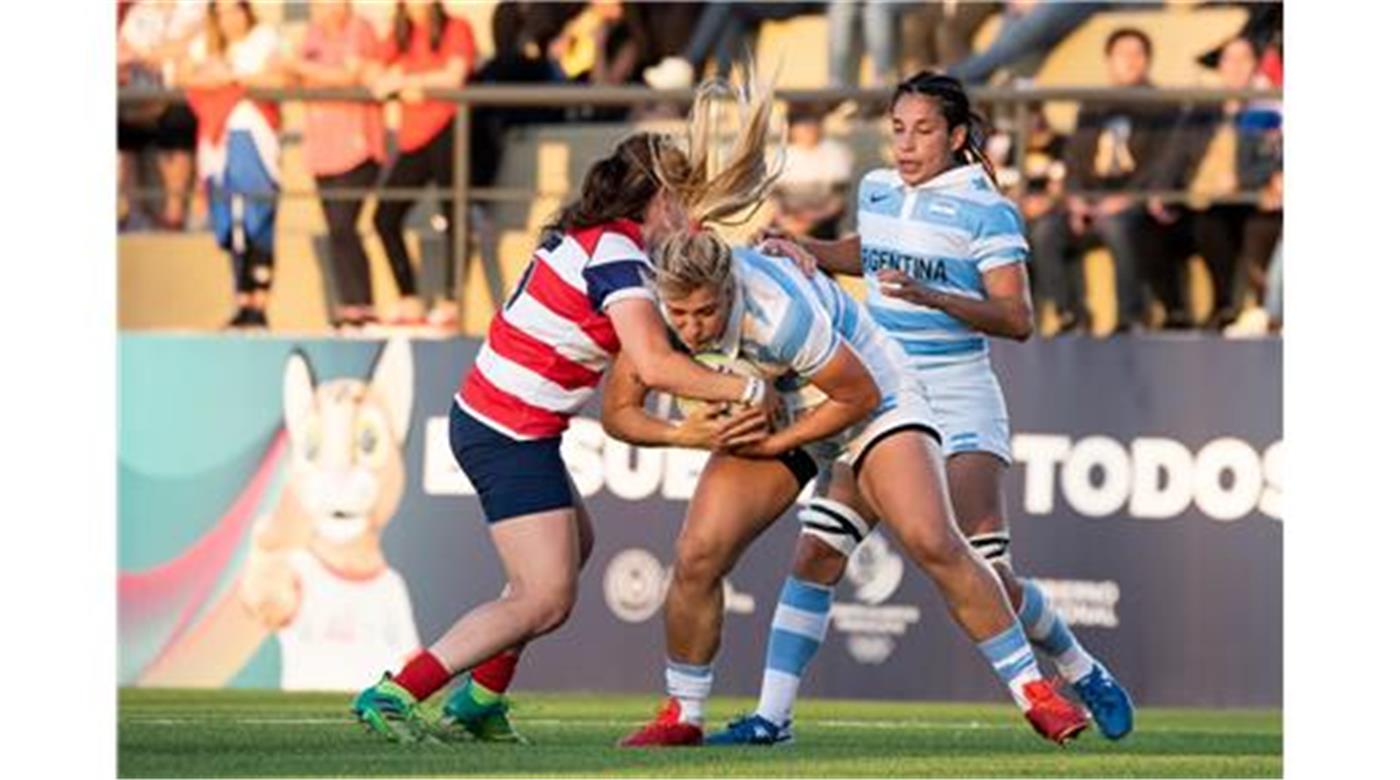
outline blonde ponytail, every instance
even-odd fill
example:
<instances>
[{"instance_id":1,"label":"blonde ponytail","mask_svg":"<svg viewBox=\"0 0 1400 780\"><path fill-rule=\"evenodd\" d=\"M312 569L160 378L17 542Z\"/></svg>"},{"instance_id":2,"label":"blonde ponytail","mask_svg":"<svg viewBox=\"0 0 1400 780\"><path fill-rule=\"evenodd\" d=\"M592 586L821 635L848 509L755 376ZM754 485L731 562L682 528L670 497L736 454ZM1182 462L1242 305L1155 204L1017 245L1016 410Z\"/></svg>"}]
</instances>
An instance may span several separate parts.
<instances>
[{"instance_id":1,"label":"blonde ponytail","mask_svg":"<svg viewBox=\"0 0 1400 780\"><path fill-rule=\"evenodd\" d=\"M687 130L681 146L685 152L684 164L660 154L654 154L654 172L661 183L674 195L693 225L742 224L761 206L781 172L781 164L769 169L765 155L773 109L772 86L755 84L752 66L745 68L739 86L724 81L708 80L700 85L691 108ZM727 150L717 148L725 108L732 105L737 119L737 135Z\"/></svg>"}]
</instances>

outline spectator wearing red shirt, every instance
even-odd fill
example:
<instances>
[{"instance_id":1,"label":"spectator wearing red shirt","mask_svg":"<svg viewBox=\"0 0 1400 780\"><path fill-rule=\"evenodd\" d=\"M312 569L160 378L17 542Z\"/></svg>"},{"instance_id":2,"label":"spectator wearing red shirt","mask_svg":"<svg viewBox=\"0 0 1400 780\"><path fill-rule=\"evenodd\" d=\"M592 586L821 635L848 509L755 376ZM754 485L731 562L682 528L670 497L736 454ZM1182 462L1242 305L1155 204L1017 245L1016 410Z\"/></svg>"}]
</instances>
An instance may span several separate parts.
<instances>
[{"instance_id":1,"label":"spectator wearing red shirt","mask_svg":"<svg viewBox=\"0 0 1400 780\"><path fill-rule=\"evenodd\" d=\"M423 99L425 89L461 87L474 66L475 48L471 27L465 20L446 14L441 2L398 2L391 31L380 49L384 72L370 84L373 91L382 97L397 97L402 103L402 120L398 135L399 152L383 185L389 188L420 187L431 181L443 192L449 192L456 162L452 153L455 103ZM401 298L395 321L402 323L422 322L423 310L403 234L403 223L413 203L399 200L381 200L374 215L375 228L385 248ZM456 260L452 251L455 229L450 198L439 202L449 248L446 270L446 299L439 301L427 318L429 324L445 329L456 328L460 316L454 300Z\"/></svg>"},{"instance_id":2,"label":"spectator wearing red shirt","mask_svg":"<svg viewBox=\"0 0 1400 780\"><path fill-rule=\"evenodd\" d=\"M377 183L385 157L385 133L381 109L375 104L359 102L309 102L306 106L304 153L318 188L371 188ZM370 22L352 12L349 0L313 3L311 7L311 23L301 47L287 68L307 87L343 87L363 84L379 74L379 45ZM356 329L374 321L368 259L356 226L365 198L331 199L322 196L321 203L330 234L332 258L338 301L332 324L339 329Z\"/></svg>"}]
</instances>

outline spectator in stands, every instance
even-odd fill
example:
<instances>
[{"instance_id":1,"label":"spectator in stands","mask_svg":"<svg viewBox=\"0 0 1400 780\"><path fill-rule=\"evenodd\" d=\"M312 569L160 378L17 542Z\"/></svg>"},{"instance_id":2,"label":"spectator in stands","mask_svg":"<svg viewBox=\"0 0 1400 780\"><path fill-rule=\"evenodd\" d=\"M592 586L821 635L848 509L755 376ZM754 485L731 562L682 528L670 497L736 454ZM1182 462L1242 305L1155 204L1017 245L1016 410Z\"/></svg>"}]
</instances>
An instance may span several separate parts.
<instances>
[{"instance_id":1,"label":"spectator in stands","mask_svg":"<svg viewBox=\"0 0 1400 780\"><path fill-rule=\"evenodd\" d=\"M1000 4L992 2L969 2L965 0L932 0L928 2L911 4L901 17L901 48L902 72L909 73L936 67L942 69L973 54L972 42L976 32L989 17L1000 11Z\"/></svg>"},{"instance_id":2,"label":"spectator in stands","mask_svg":"<svg viewBox=\"0 0 1400 780\"><path fill-rule=\"evenodd\" d=\"M1043 219L1064 218L1058 209L1062 207L1067 169L1064 161L1068 140L1051 126L1040 104L1030 106L1028 140L1023 171L1016 168L1014 142L1010 133L999 132L988 139L987 156L997 168L997 180L1006 186L1022 183L1022 192L1018 204L1029 232L1034 233ZM1064 266L1049 264L1032 268L1033 291L1039 308L1051 306L1058 316L1057 334L1084 332L1089 324L1082 273L1065 274Z\"/></svg>"},{"instance_id":3,"label":"spectator in stands","mask_svg":"<svg viewBox=\"0 0 1400 780\"><path fill-rule=\"evenodd\" d=\"M789 106L787 143L783 170L773 192L775 211L773 221L774 226L795 236L832 240L837 239L840 222L846 211L847 195L851 184L853 157L849 146L839 141L824 137L822 123L824 112L820 106L794 103Z\"/></svg>"},{"instance_id":4,"label":"spectator in stands","mask_svg":"<svg viewBox=\"0 0 1400 780\"><path fill-rule=\"evenodd\" d=\"M565 78L574 83L607 86L640 83L647 32L640 7L635 4L625 4L616 0L593 0L568 22L549 46L551 57L558 64ZM571 121L623 121L629 116L629 108L620 106L577 106L568 111Z\"/></svg>"},{"instance_id":5,"label":"spectator in stands","mask_svg":"<svg viewBox=\"0 0 1400 780\"><path fill-rule=\"evenodd\" d=\"M859 33L872 60L875 83L881 86L893 84L898 78L899 28L901 12L913 6L887 0L849 1L851 2L831 2L827 5L828 39L828 69L829 83L833 86L859 86L860 53L854 44Z\"/></svg>"},{"instance_id":6,"label":"spectator in stands","mask_svg":"<svg viewBox=\"0 0 1400 780\"><path fill-rule=\"evenodd\" d=\"M361 102L307 102L305 118L304 153L318 190L341 188L373 188L378 181L385 154L385 131L380 106ZM371 23L353 13L349 0L333 0L311 4L309 28L297 54L288 64L288 72L307 87L344 87L363 84L378 75L378 44ZM372 299L368 259L356 224L366 198L334 199L322 195L321 204L328 226L338 303L331 322L338 329L356 330L377 320Z\"/></svg>"},{"instance_id":7,"label":"spectator in stands","mask_svg":"<svg viewBox=\"0 0 1400 780\"><path fill-rule=\"evenodd\" d=\"M781 20L820 11L823 4L810 2L752 3L713 2L706 5L683 56L672 56L645 70L643 76L647 84L657 89L683 89L695 84L696 76L712 54L716 59L716 73L721 78L727 77L733 62L746 40L752 39L762 22Z\"/></svg>"},{"instance_id":8,"label":"spectator in stands","mask_svg":"<svg viewBox=\"0 0 1400 780\"><path fill-rule=\"evenodd\" d=\"M1082 251L1101 241L1113 254L1117 293L1117 331L1140 328L1146 310L1141 281L1143 267L1160 260L1144 235L1149 226L1146 208L1131 197L1131 190L1150 189L1157 173L1153 163L1162 159L1179 111L1170 106L1140 102L1097 102L1079 107L1078 124L1068 146L1065 204L1039 220L1029 235L1033 266L1040 283L1040 294L1063 305L1068 296L1063 286L1068 266L1075 266L1075 273L1082 273ZM1152 41L1138 28L1121 28L1109 35L1105 48L1109 81L1116 87L1151 87L1147 73L1152 59ZM1057 313L1061 320L1076 324L1084 308L1074 305ZM1099 195L1081 195L1082 190L1091 190Z\"/></svg>"},{"instance_id":9,"label":"spectator in stands","mask_svg":"<svg viewBox=\"0 0 1400 780\"><path fill-rule=\"evenodd\" d=\"M188 57L177 66L175 84L184 88L198 121L198 174L208 194L211 221L220 246L229 252L233 263L237 311L228 326L237 328L267 328L266 308L273 280L275 227L280 176L279 113L276 104L246 100L246 88L282 86L284 80L277 33L271 25L260 24L249 1L220 0L209 3L205 32L191 41Z\"/></svg>"},{"instance_id":10,"label":"spectator in stands","mask_svg":"<svg viewBox=\"0 0 1400 780\"><path fill-rule=\"evenodd\" d=\"M443 296L426 315L404 237L403 224L414 202L398 199L381 199L374 214L374 226L385 249L400 297L392 323L400 325L427 325L450 333L460 328L460 313L456 304L458 264L466 259L455 257L455 231L450 194L456 160L452 153L456 103L425 99L425 90L462 87L475 64L475 46L472 30L467 20L448 14L440 1L409 0L396 3L392 26L381 47L382 72L369 84L373 92L382 98L397 98L403 107L397 141L398 153L383 184L388 189L412 188L434 183L440 192L439 213L432 222L443 235L448 247Z\"/></svg>"},{"instance_id":11,"label":"spectator in stands","mask_svg":"<svg viewBox=\"0 0 1400 780\"><path fill-rule=\"evenodd\" d=\"M119 229L127 226L134 212L144 211L127 197L130 187L139 180L140 154L152 148L156 153L156 163L164 193L162 206L154 220L160 228L178 230L184 228L187 216L187 202L193 170L196 128L196 120L185 101L153 101L139 104L123 104L118 108L119 188L123 195L119 203ZM183 56L193 39L203 31L207 10L204 0L139 0L122 8L117 43L119 85L169 87L177 60Z\"/></svg>"},{"instance_id":12,"label":"spectator in stands","mask_svg":"<svg viewBox=\"0 0 1400 780\"><path fill-rule=\"evenodd\" d=\"M1160 174L1153 165L1163 158L1179 111L1171 105L1140 102L1098 102L1081 105L1077 126L1067 149L1066 204L1038 221L1031 232L1032 262L1045 297L1062 303L1068 295L1057 286L1071 263L1082 274L1081 253L1093 243L1106 245L1114 257L1117 300L1117 332L1141 328L1146 309L1141 280L1144 271L1162 263L1157 244L1149 233L1155 223L1131 192L1151 189ZM1119 87L1151 88L1148 76L1152 53L1150 38L1136 28L1122 28L1111 33L1104 48L1111 85ZM1060 319L1074 323L1084 309L1080 305L1059 312Z\"/></svg>"},{"instance_id":13,"label":"spectator in stands","mask_svg":"<svg viewBox=\"0 0 1400 780\"><path fill-rule=\"evenodd\" d=\"M1214 309L1207 326L1218 330L1240 315L1244 285L1254 290L1256 303L1263 297L1265 270L1282 229L1282 147L1280 106L1274 102L1233 100L1192 110L1180 122L1162 164L1165 188L1185 189L1192 195L1190 222L1196 244L1211 274ZM1259 53L1253 40L1241 36L1226 43L1217 61L1222 87L1237 89L1267 86L1258 71ZM1217 201L1244 193L1259 193L1259 205ZM1155 201L1149 205L1162 221L1175 220L1177 213Z\"/></svg>"},{"instance_id":14,"label":"spectator in stands","mask_svg":"<svg viewBox=\"0 0 1400 780\"><path fill-rule=\"evenodd\" d=\"M527 13L526 5L516 0L506 0L497 4L491 18L494 56L473 75L473 81L484 83L527 84L560 83L563 74L545 54L547 45L553 37L553 21L538 14ZM473 187L488 187L494 184L504 152L505 136L509 130L520 125L562 122L565 114L562 109L540 106L502 107L483 106L473 111L470 142L472 166L468 176Z\"/></svg>"},{"instance_id":15,"label":"spectator in stands","mask_svg":"<svg viewBox=\"0 0 1400 780\"><path fill-rule=\"evenodd\" d=\"M950 66L947 73L970 85L986 82L997 70L1032 57L1044 56L1059 42L1108 4L1101 2L1056 2L1045 0L1013 0L1006 4L1001 29L992 43L984 50Z\"/></svg>"}]
</instances>

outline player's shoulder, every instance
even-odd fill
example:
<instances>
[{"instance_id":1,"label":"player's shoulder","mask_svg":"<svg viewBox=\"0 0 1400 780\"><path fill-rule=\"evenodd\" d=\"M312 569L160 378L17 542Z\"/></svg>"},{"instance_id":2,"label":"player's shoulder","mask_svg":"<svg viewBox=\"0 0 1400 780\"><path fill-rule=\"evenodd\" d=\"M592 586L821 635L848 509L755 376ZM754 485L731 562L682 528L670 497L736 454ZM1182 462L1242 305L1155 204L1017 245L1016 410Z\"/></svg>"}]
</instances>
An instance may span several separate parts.
<instances>
[{"instance_id":1,"label":"player's shoulder","mask_svg":"<svg viewBox=\"0 0 1400 780\"><path fill-rule=\"evenodd\" d=\"M623 259L636 260L647 260L639 224L626 219L609 222L581 229L568 231L568 236L582 251L590 263L605 263Z\"/></svg>"},{"instance_id":2,"label":"player's shoulder","mask_svg":"<svg viewBox=\"0 0 1400 780\"><path fill-rule=\"evenodd\" d=\"M752 247L734 247L732 254L735 270L743 281L746 288L757 291L762 297L765 293L782 297L801 297L802 289L806 282L805 276L793 260L783 257L777 257L765 254Z\"/></svg>"},{"instance_id":3,"label":"player's shoulder","mask_svg":"<svg viewBox=\"0 0 1400 780\"><path fill-rule=\"evenodd\" d=\"M957 203L957 210L961 219L975 234L996 234L1021 230L1021 213L1015 202L999 190L995 184L985 175L978 175L970 178L966 186L957 189L948 195Z\"/></svg>"},{"instance_id":4,"label":"player's shoulder","mask_svg":"<svg viewBox=\"0 0 1400 780\"><path fill-rule=\"evenodd\" d=\"M862 176L858 185L861 192L880 190L886 190L901 187L902 181L894 168L884 167L872 169Z\"/></svg>"}]
</instances>

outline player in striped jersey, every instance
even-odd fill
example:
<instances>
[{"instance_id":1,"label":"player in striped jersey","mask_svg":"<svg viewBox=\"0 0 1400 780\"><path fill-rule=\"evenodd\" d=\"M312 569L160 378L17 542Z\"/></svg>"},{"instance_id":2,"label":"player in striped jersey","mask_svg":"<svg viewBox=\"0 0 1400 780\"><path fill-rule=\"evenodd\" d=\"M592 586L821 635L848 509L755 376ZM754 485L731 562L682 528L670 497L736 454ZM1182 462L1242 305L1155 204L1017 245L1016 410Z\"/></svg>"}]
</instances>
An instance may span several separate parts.
<instances>
[{"instance_id":1,"label":"player in striped jersey","mask_svg":"<svg viewBox=\"0 0 1400 780\"><path fill-rule=\"evenodd\" d=\"M713 351L744 360L777 385L798 393L808 384L823 392L816 406L800 410L792 423L755 444L716 454L707 465L677 545L678 554L666 599L668 702L654 720L621 742L627 746L698 744L722 615L722 578L748 544L792 502L808 477L839 456L851 458L859 492L882 512L925 573L941 588L955 619L975 642L1038 732L1055 741L1069 739L1087 723L1039 674L1032 650L991 567L977 557L955 525L941 476L941 456L928 405L899 349L842 290L827 278L807 278L793 265L741 249L737 255L711 230L693 227L652 249L663 310L674 333L693 351ZM714 206L730 200L726 191L770 184L763 153L763 133L741 133L728 174L693 186L656 172L678 195L694 226L708 223ZM644 444L671 443L670 427L641 412L648 382L618 363L609 382L604 419L615 436ZM805 647L815 651L815 611L787 611ZM692 128L690 170L700 170L708 144L705 128ZM803 607L830 601L830 589L813 588L793 595Z\"/></svg>"},{"instance_id":2,"label":"player in striped jersey","mask_svg":"<svg viewBox=\"0 0 1400 780\"><path fill-rule=\"evenodd\" d=\"M706 172L689 170L689 160L670 137L638 133L622 142L609 157L595 163L586 174L579 200L566 207L547 229L513 295L494 318L487 337L454 400L450 415L451 445L461 467L476 488L508 581L501 596L468 612L437 641L355 698L351 709L370 729L391 740L421 738L426 728L417 706L461 672L471 670L470 680L451 696L444 711L449 724L462 727L480 739L520 741L505 716L504 692L523 644L560 626L575 602L579 570L589 556L594 531L560 456L561 436L569 421L591 395L610 362L621 353L649 383L686 396L766 407L778 397L764 381L714 372L673 349L655 303L646 243L684 223L673 192L659 184L653 169L667 169L673 179L703 183ZM761 192L736 188L724 203L715 204L712 216L720 218L751 207ZM767 128L768 108L749 120Z\"/></svg>"},{"instance_id":3,"label":"player in striped jersey","mask_svg":"<svg viewBox=\"0 0 1400 780\"><path fill-rule=\"evenodd\" d=\"M956 527L942 481L941 457L930 408L900 349L843 290L825 276L806 277L795 264L747 249L732 250L711 230L668 238L653 250L663 311L674 332L694 352L715 352L746 363L793 395L819 389L817 402L795 411L792 423L752 446L714 453L702 473L679 538L665 605L668 701L656 718L621 743L625 746L695 745L702 741L703 705L709 693L722 616L722 580L750 542L789 507L810 477L828 473L837 457L850 458L859 493L885 515L917 565L941 589L954 618L982 652L1037 731L1057 743L1076 735L1087 723L1040 675L1030 646L992 569L977 556ZM618 362L605 390L605 424L615 437L647 446L672 443L671 426L644 413L645 384L628 375L625 361ZM830 603L830 588L808 588L784 593L793 605L781 614L796 643L815 651L820 605Z\"/></svg>"},{"instance_id":4,"label":"player in striped jersey","mask_svg":"<svg viewBox=\"0 0 1400 780\"><path fill-rule=\"evenodd\" d=\"M1008 417L1001 390L988 359L987 336L1025 340L1034 329L1024 262L1027 251L1017 208L999 193L990 167L981 156L980 119L971 111L966 93L955 79L923 72L898 85L891 106L896 168L873 171L862 180L859 193L858 235L832 242L770 239L766 249L803 260L804 268L866 277L868 312L905 350L928 395L948 456L946 471L957 521L972 544L996 570L1031 641L1050 656L1091 712L1102 734L1116 740L1132 729L1133 707L1128 694L1102 664L1085 651L1033 581L1018 578L1012 569L1000 481L1011 460ZM789 588L833 586L843 573L846 560L880 514L852 496L852 500L814 505L801 515L804 525ZM793 643L775 614L759 708L709 740L719 744L774 744L773 734L788 735L797 686L812 653L797 656L785 649ZM822 611L817 641L824 637L826 612Z\"/></svg>"}]
</instances>

